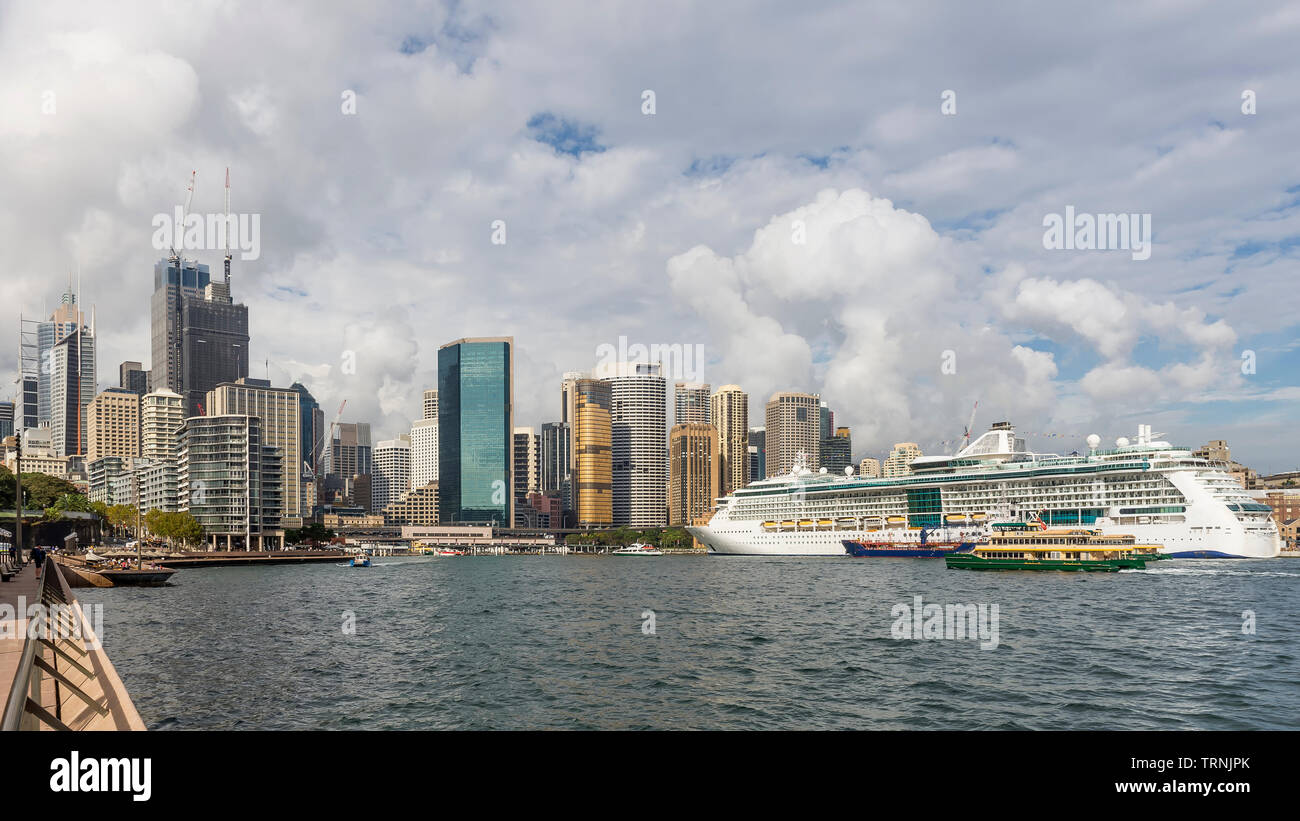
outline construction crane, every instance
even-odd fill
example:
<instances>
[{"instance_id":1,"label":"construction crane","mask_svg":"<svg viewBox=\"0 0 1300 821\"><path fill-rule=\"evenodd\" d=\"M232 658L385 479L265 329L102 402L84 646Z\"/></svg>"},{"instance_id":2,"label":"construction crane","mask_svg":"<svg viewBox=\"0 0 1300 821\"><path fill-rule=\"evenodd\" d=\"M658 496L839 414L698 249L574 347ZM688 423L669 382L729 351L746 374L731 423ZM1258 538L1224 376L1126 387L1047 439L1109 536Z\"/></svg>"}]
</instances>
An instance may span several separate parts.
<instances>
[{"instance_id":1,"label":"construction crane","mask_svg":"<svg viewBox=\"0 0 1300 821\"><path fill-rule=\"evenodd\" d=\"M181 217L181 223L173 233L171 251L171 261L179 261L180 257L175 248L177 238L175 234L180 234L182 248L186 221L191 204L194 190L196 174L196 170L192 171L191 179L187 188L187 194Z\"/></svg>"},{"instance_id":2,"label":"construction crane","mask_svg":"<svg viewBox=\"0 0 1300 821\"><path fill-rule=\"evenodd\" d=\"M230 184L229 166L226 170L225 189L225 210L223 228L223 247L225 252L224 259L224 281L227 288L229 288L232 257L229 248L228 236L230 231L230 214L229 210Z\"/></svg>"},{"instance_id":3,"label":"construction crane","mask_svg":"<svg viewBox=\"0 0 1300 821\"><path fill-rule=\"evenodd\" d=\"M966 426L962 445L958 452L969 445L970 439L972 434L976 413L978 406L978 400L976 400L974 404L968 425Z\"/></svg>"}]
</instances>

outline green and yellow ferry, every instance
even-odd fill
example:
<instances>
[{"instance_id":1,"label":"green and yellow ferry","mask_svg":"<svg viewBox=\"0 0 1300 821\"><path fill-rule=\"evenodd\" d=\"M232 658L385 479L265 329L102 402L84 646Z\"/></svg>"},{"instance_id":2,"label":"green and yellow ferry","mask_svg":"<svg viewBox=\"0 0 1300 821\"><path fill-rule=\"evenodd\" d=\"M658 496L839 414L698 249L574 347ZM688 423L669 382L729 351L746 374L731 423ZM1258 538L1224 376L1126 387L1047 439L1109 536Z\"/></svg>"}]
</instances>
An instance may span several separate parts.
<instances>
[{"instance_id":1,"label":"green and yellow ferry","mask_svg":"<svg viewBox=\"0 0 1300 821\"><path fill-rule=\"evenodd\" d=\"M1160 551L1160 545L1138 545L1133 535L1114 534L1106 535L1096 529L1047 529L1041 524L1016 524L996 525L988 543L976 546L969 551L950 554L945 557L948 569L1114 572L1124 569L1145 569L1148 562L1168 559Z\"/></svg>"}]
</instances>

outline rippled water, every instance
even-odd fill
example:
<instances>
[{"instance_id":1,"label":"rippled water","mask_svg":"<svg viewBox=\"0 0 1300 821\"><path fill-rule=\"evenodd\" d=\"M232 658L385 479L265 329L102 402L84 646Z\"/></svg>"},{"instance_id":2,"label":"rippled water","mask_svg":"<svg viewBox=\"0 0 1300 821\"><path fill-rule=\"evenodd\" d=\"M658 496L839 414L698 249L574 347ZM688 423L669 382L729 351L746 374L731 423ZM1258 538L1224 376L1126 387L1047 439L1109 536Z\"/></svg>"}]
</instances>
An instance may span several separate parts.
<instances>
[{"instance_id":1,"label":"rippled water","mask_svg":"<svg viewBox=\"0 0 1300 821\"><path fill-rule=\"evenodd\" d=\"M667 557L552 557L390 558L365 571L331 565L186 569L162 589L90 589L77 591L84 604L104 603L104 644L146 722L154 729L479 729L668 729L1235 729L1300 727L1300 561L1171 561L1145 571L1110 574L948 572L942 560ZM891 637L892 608L920 594L925 603L999 605L999 645L984 651L977 640L898 640ZM1255 611L1256 634L1242 634L1243 613ZM643 634L642 612L654 610L655 634ZM344 611L355 613L356 635L344 635Z\"/></svg>"}]
</instances>

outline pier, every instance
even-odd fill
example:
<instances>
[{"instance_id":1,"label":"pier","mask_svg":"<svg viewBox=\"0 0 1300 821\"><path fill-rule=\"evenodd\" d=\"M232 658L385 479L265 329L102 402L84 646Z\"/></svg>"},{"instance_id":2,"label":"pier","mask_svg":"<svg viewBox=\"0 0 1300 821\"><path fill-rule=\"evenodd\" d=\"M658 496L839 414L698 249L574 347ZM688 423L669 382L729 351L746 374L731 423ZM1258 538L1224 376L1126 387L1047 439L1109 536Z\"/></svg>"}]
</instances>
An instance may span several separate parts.
<instances>
[{"instance_id":1,"label":"pier","mask_svg":"<svg viewBox=\"0 0 1300 821\"><path fill-rule=\"evenodd\" d=\"M145 726L77 599L72 593L59 565L48 558L38 580L35 565L29 561L12 568L14 574L0 586L0 730L146 730ZM31 625L29 615L45 624Z\"/></svg>"}]
</instances>

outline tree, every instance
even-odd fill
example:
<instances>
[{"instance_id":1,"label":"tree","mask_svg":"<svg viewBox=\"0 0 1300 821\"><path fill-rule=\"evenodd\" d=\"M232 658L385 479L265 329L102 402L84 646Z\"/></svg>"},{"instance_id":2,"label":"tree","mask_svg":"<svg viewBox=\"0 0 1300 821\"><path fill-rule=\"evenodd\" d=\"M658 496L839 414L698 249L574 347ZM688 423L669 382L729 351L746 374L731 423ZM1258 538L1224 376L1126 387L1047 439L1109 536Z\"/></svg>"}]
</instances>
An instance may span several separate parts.
<instances>
[{"instance_id":1,"label":"tree","mask_svg":"<svg viewBox=\"0 0 1300 821\"><path fill-rule=\"evenodd\" d=\"M92 513L97 512L85 496L75 492L62 494L50 505L45 508L44 519L48 521L56 521L62 518L64 512L69 511Z\"/></svg>"},{"instance_id":2,"label":"tree","mask_svg":"<svg viewBox=\"0 0 1300 821\"><path fill-rule=\"evenodd\" d=\"M80 495L75 485L63 479L45 474L24 472L22 476L25 509L44 509L53 507L60 497L66 495ZM12 472L0 464L0 509L14 509L15 481Z\"/></svg>"}]
</instances>

